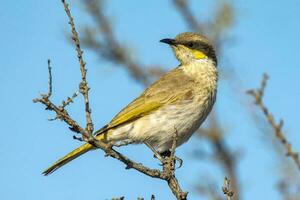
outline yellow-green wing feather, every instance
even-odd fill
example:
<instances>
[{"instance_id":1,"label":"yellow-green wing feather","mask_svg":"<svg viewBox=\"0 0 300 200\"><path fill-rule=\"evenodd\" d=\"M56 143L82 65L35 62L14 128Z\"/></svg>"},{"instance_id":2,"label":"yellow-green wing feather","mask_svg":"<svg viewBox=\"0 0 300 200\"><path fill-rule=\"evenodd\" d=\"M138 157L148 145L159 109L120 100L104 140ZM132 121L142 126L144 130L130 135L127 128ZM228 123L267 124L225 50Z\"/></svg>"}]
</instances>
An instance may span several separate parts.
<instances>
[{"instance_id":1,"label":"yellow-green wing feather","mask_svg":"<svg viewBox=\"0 0 300 200\"><path fill-rule=\"evenodd\" d=\"M141 102L141 100L136 100L129 105L112 120L108 127L109 128L115 127L120 125L126 123L130 122L136 119L146 115L156 110L157 109L161 106L161 103L157 101L149 102L145 101Z\"/></svg>"},{"instance_id":2,"label":"yellow-green wing feather","mask_svg":"<svg viewBox=\"0 0 300 200\"><path fill-rule=\"evenodd\" d=\"M143 94L137 98L116 115L108 125L106 130L117 126L125 124L144 116L154 111L167 104L171 104L183 98L190 98L192 93L191 84L194 84L194 80L192 80L189 76L185 75L182 69L178 67L174 69L170 72L166 74L157 81L150 86L145 90Z\"/></svg>"}]
</instances>

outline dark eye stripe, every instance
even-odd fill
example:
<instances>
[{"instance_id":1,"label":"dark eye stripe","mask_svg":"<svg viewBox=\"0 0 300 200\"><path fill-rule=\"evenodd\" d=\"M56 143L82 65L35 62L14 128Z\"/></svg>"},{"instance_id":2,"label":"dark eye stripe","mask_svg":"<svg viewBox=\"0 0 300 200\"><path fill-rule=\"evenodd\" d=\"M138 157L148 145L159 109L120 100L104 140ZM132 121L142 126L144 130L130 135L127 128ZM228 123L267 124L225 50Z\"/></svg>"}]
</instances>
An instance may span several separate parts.
<instances>
[{"instance_id":1,"label":"dark eye stripe","mask_svg":"<svg viewBox=\"0 0 300 200\"><path fill-rule=\"evenodd\" d=\"M187 42L183 42L182 44L189 48L201 50L204 53L209 57L212 58L217 64L217 60L214 48L210 45L201 41L189 42L191 41L185 41Z\"/></svg>"},{"instance_id":2,"label":"dark eye stripe","mask_svg":"<svg viewBox=\"0 0 300 200\"><path fill-rule=\"evenodd\" d=\"M207 49L211 49L212 47L206 43L205 43L201 41L197 41L191 42L192 41L188 41L180 43L185 46L190 48L201 49L205 50Z\"/></svg>"},{"instance_id":3,"label":"dark eye stripe","mask_svg":"<svg viewBox=\"0 0 300 200\"><path fill-rule=\"evenodd\" d=\"M183 41L176 43L179 44L186 46L186 47L199 50L206 54L208 57L212 58L215 62L216 64L217 62L217 60L215 51L212 45L206 43L202 41Z\"/></svg>"}]
</instances>

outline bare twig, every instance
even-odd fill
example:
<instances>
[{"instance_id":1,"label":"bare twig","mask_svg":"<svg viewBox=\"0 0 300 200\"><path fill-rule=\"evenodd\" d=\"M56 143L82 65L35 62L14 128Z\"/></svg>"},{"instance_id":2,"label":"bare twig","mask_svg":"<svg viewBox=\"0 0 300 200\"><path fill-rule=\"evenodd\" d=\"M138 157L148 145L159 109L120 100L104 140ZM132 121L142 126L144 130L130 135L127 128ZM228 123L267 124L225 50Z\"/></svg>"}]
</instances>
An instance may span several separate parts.
<instances>
[{"instance_id":1,"label":"bare twig","mask_svg":"<svg viewBox=\"0 0 300 200\"><path fill-rule=\"evenodd\" d=\"M274 118L273 116L265 105L263 101L264 93L268 78L269 78L267 74L264 74L261 83L260 88L252 90L247 91L248 94L254 97L256 106L259 106L267 120L273 129L276 137L282 144L286 150L287 154L286 155L292 158L295 163L298 167L300 170L300 163L299 154L293 149L291 145L286 138L284 132L283 134L282 128L284 123L283 119L280 119L279 123L276 123Z\"/></svg>"},{"instance_id":2,"label":"bare twig","mask_svg":"<svg viewBox=\"0 0 300 200\"><path fill-rule=\"evenodd\" d=\"M47 95L49 98L52 94L52 74L51 61L52 60L48 59L48 66L49 80L49 85L48 83L49 87L49 90Z\"/></svg>"},{"instance_id":3,"label":"bare twig","mask_svg":"<svg viewBox=\"0 0 300 200\"><path fill-rule=\"evenodd\" d=\"M125 197L123 195L122 197L112 198L112 200L125 200Z\"/></svg>"},{"instance_id":4,"label":"bare twig","mask_svg":"<svg viewBox=\"0 0 300 200\"><path fill-rule=\"evenodd\" d=\"M69 105L69 104L74 103L74 99L79 95L79 93L77 90L71 97L67 97L67 99L62 101L61 106L64 108Z\"/></svg>"},{"instance_id":5,"label":"bare twig","mask_svg":"<svg viewBox=\"0 0 300 200\"><path fill-rule=\"evenodd\" d=\"M222 188L223 193L226 195L226 200L232 200L233 194L234 196L234 191L231 190L230 181L227 177L225 177L224 182L224 186Z\"/></svg>"},{"instance_id":6,"label":"bare twig","mask_svg":"<svg viewBox=\"0 0 300 200\"><path fill-rule=\"evenodd\" d=\"M176 158L175 153L177 144L178 136L177 130L176 127L174 132L172 146L170 156L165 159L165 162L163 162L163 173L168 177L167 182L173 193L176 197L178 199L182 199L182 200L187 198L187 192L183 192L180 187L178 181L175 176L174 171L175 173L175 164Z\"/></svg>"},{"instance_id":7,"label":"bare twig","mask_svg":"<svg viewBox=\"0 0 300 200\"><path fill-rule=\"evenodd\" d=\"M125 198L123 195L122 197L114 198L111 199L113 200L125 200ZM146 199L142 197L138 197L137 200L144 200ZM155 196L153 195L151 195L151 199L149 200L155 200Z\"/></svg>"},{"instance_id":8,"label":"bare twig","mask_svg":"<svg viewBox=\"0 0 300 200\"><path fill-rule=\"evenodd\" d=\"M89 134L92 135L94 129L93 127L93 123L91 117L91 110L89 104L89 94L88 94L90 87L89 89L88 84L86 78L86 73L87 71L85 66L86 64L83 59L83 52L81 49L80 43L77 31L76 30L74 22L69 9L68 4L64 1L66 0L62 0L62 2L64 6L65 11L69 19L69 23L71 27L72 35L72 39L76 47L77 55L80 64L80 68L82 79L82 80L79 86L81 94L84 96L85 106L86 119L87 123L86 129Z\"/></svg>"}]
</instances>

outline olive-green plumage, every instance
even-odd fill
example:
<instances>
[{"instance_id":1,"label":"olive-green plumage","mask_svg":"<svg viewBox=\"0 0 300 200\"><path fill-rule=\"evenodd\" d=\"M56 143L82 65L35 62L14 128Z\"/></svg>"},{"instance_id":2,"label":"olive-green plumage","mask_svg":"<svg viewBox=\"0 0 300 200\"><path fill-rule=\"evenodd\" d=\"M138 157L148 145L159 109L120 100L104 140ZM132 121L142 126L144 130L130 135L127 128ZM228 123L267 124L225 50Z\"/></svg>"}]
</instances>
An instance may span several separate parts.
<instances>
[{"instance_id":1,"label":"olive-green plumage","mask_svg":"<svg viewBox=\"0 0 300 200\"><path fill-rule=\"evenodd\" d=\"M189 97L192 92L192 88L194 83L193 79L184 74L183 70L180 68L176 68L163 76L156 82L143 92L142 95L137 98L131 103L123 109L120 113L115 116L109 124L108 127L114 127L127 122L134 120L150 113L154 111L167 104L171 104L179 100L184 99Z\"/></svg>"},{"instance_id":2,"label":"olive-green plumage","mask_svg":"<svg viewBox=\"0 0 300 200\"><path fill-rule=\"evenodd\" d=\"M165 74L158 80L148 87L139 97L134 100L122 110L112 119L110 123L95 133L97 138L100 140L117 144L128 140L134 143L146 143L150 145L160 153L170 149L174 128L178 131L178 146L188 140L194 131L198 128L208 115L214 103L216 94L217 82L217 70L216 65L217 61L214 49L207 39L200 35L193 33L184 33L179 35L174 39L165 39L160 41L170 44L173 49L175 55L181 63L178 67ZM42 173L48 175L62 166L93 148L90 144L84 144L59 160Z\"/></svg>"}]
</instances>

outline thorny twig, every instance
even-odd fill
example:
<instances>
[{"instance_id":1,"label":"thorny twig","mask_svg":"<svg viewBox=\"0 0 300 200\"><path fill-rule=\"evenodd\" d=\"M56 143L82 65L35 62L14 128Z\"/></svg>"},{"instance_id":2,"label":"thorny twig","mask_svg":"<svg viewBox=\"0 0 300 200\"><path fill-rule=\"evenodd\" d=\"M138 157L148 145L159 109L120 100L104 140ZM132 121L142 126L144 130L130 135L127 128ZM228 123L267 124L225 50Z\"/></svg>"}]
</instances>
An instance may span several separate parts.
<instances>
[{"instance_id":1,"label":"thorny twig","mask_svg":"<svg viewBox=\"0 0 300 200\"><path fill-rule=\"evenodd\" d=\"M186 199L188 194L187 192L183 192L180 188L178 181L175 176L175 163L176 159L175 152L177 144L178 136L177 130L176 127L174 132L172 146L170 156L165 159L165 162L163 162L163 173L168 177L170 177L167 180L168 184L172 191L174 195L175 195L177 199ZM179 191L181 192L178 192Z\"/></svg>"},{"instance_id":2,"label":"thorny twig","mask_svg":"<svg viewBox=\"0 0 300 200\"><path fill-rule=\"evenodd\" d=\"M226 200L232 200L233 194L234 196L234 191L232 191L230 184L230 180L226 177L225 176L224 182L224 186L222 188L223 193L226 195Z\"/></svg>"},{"instance_id":3,"label":"thorny twig","mask_svg":"<svg viewBox=\"0 0 300 200\"><path fill-rule=\"evenodd\" d=\"M86 64L83 59L83 52L81 49L80 43L77 31L76 31L74 22L67 4L65 0L61 0L64 6L65 11L69 19L69 23L71 27L72 35L72 39L76 47L77 54L78 60L80 64L80 68L82 79L82 80L79 86L80 90L80 93L84 96L85 106L86 119L87 123L86 129L91 137L94 129L91 117L91 110L89 104L89 93L88 95L89 89L88 84L86 78L86 73L87 71L85 67Z\"/></svg>"},{"instance_id":4,"label":"thorny twig","mask_svg":"<svg viewBox=\"0 0 300 200\"><path fill-rule=\"evenodd\" d=\"M79 95L79 93L77 90L71 97L67 97L67 99L62 101L61 106L64 108L69 105L69 104L74 103L74 99Z\"/></svg>"},{"instance_id":5,"label":"thorny twig","mask_svg":"<svg viewBox=\"0 0 300 200\"><path fill-rule=\"evenodd\" d=\"M247 91L248 94L254 97L256 105L259 106L267 120L273 129L276 137L282 144L286 150L287 154L286 155L292 158L295 163L298 167L300 170L300 163L299 154L293 149L291 145L286 138L284 132L283 134L282 128L284 123L283 119L280 119L279 123L276 123L274 118L273 116L265 105L263 101L264 93L268 78L269 78L267 74L264 74L261 83L260 88Z\"/></svg>"},{"instance_id":6,"label":"thorny twig","mask_svg":"<svg viewBox=\"0 0 300 200\"><path fill-rule=\"evenodd\" d=\"M49 84L48 82L49 88L47 96L50 97L52 94L52 74L51 61L49 58L48 60L47 64L48 62L48 66L49 80Z\"/></svg>"},{"instance_id":7,"label":"thorny twig","mask_svg":"<svg viewBox=\"0 0 300 200\"><path fill-rule=\"evenodd\" d=\"M74 42L76 47L77 55L79 61L82 78L80 85L80 92L83 96L85 101L86 124L86 128L82 128L69 114L65 108L65 106L56 106L50 99L52 92L52 75L51 70L50 61L48 61L49 76L49 92L45 95L41 95L41 98L37 98L33 100L36 104L38 102L45 105L47 110L55 111L56 115L56 119L59 119L65 122L70 128L72 130L82 135L82 140L89 143L95 147L103 150L106 154L106 155L117 159L122 162L126 165L126 169L130 169L132 168L148 176L164 180L168 183L169 187L178 200L185 200L187 196L187 192L183 192L179 185L178 181L175 176L175 166L174 168L175 160L175 151L177 139L177 132L174 138L170 156L166 158L167 162L163 162L163 170L153 169L149 168L128 158L122 154L112 148L111 144L107 144L94 138L92 134L93 129L93 125L91 117L91 111L89 106L89 102L88 93L89 89L86 78L86 72L85 63L82 57L82 52L79 41L77 32L67 3L63 0L62 0L66 13L68 16L72 31L72 38Z\"/></svg>"}]
</instances>

